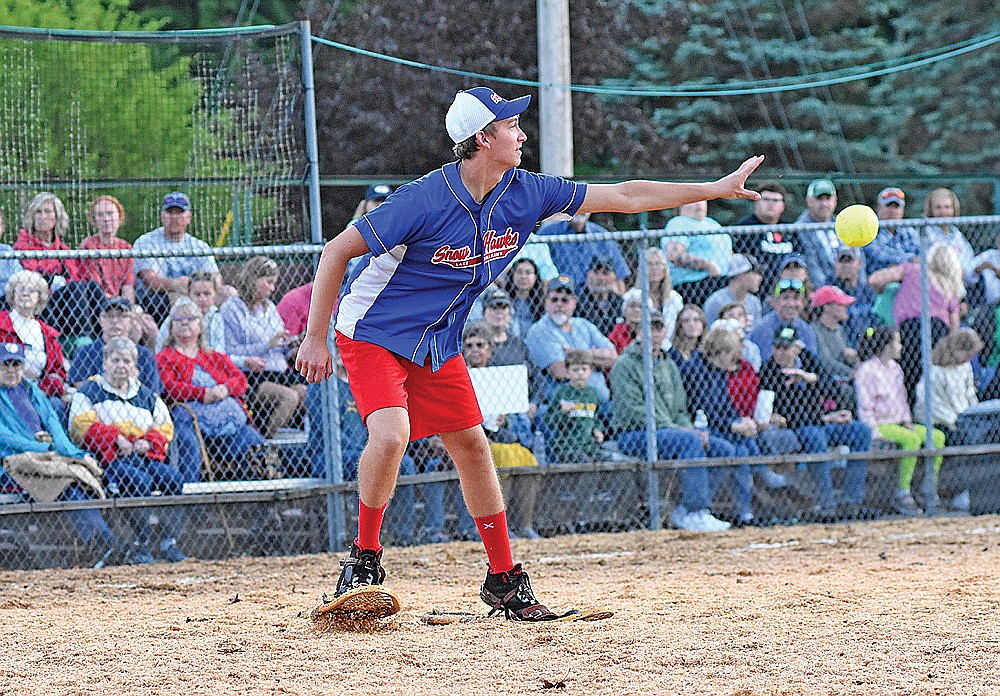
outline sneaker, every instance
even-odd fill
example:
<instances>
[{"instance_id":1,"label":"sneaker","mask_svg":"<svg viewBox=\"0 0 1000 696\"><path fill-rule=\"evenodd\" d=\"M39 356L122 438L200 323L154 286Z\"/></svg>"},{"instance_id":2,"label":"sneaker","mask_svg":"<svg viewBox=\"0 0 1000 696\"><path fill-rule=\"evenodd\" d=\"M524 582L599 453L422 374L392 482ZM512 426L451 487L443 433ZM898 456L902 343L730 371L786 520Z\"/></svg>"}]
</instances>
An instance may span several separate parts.
<instances>
[{"instance_id":1,"label":"sneaker","mask_svg":"<svg viewBox=\"0 0 1000 696\"><path fill-rule=\"evenodd\" d=\"M548 621L562 618L537 601L533 593L527 573L523 572L521 564L517 564L510 571L498 573L488 572L480 591L480 597L491 609L488 616L492 617L502 613L510 621Z\"/></svg>"},{"instance_id":2,"label":"sneaker","mask_svg":"<svg viewBox=\"0 0 1000 696\"><path fill-rule=\"evenodd\" d=\"M142 544L133 544L126 557L125 563L133 565L143 565L156 563L156 560L151 553L148 547Z\"/></svg>"},{"instance_id":3,"label":"sneaker","mask_svg":"<svg viewBox=\"0 0 1000 696\"><path fill-rule=\"evenodd\" d=\"M682 525L688 514L688 510L682 505L677 505L671 513L670 520L671 526L678 529L683 528Z\"/></svg>"},{"instance_id":4,"label":"sneaker","mask_svg":"<svg viewBox=\"0 0 1000 696\"><path fill-rule=\"evenodd\" d=\"M687 513L683 519L679 520L678 528L689 531L707 532L724 531L731 527L730 523L717 519L706 509L696 511Z\"/></svg>"},{"instance_id":5,"label":"sneaker","mask_svg":"<svg viewBox=\"0 0 1000 696\"><path fill-rule=\"evenodd\" d=\"M98 557L92 568L99 569L112 566L121 565L125 563L128 549L118 541L108 542L108 546Z\"/></svg>"},{"instance_id":6,"label":"sneaker","mask_svg":"<svg viewBox=\"0 0 1000 696\"><path fill-rule=\"evenodd\" d=\"M353 589L365 585L381 585L385 578L385 573L380 564L383 550L362 550L357 544L353 542L349 557L340 561L342 569L336 588L334 597L338 597Z\"/></svg>"},{"instance_id":7,"label":"sneaker","mask_svg":"<svg viewBox=\"0 0 1000 696\"><path fill-rule=\"evenodd\" d=\"M905 516L918 516L923 514L923 510L918 506L910 491L897 491L894 501L894 507L896 511Z\"/></svg>"},{"instance_id":8,"label":"sneaker","mask_svg":"<svg viewBox=\"0 0 1000 696\"><path fill-rule=\"evenodd\" d=\"M970 508L970 490L964 490L956 495L951 501L951 505L955 510L963 512L968 512Z\"/></svg>"},{"instance_id":9,"label":"sneaker","mask_svg":"<svg viewBox=\"0 0 1000 696\"><path fill-rule=\"evenodd\" d=\"M187 556L180 551L174 539L169 539L161 544L160 553L160 558L170 563L176 563L186 560Z\"/></svg>"},{"instance_id":10,"label":"sneaker","mask_svg":"<svg viewBox=\"0 0 1000 696\"><path fill-rule=\"evenodd\" d=\"M774 490L786 488L790 485L789 481L787 477L774 471L768 467L763 467L759 474L765 487L770 490Z\"/></svg>"}]
</instances>

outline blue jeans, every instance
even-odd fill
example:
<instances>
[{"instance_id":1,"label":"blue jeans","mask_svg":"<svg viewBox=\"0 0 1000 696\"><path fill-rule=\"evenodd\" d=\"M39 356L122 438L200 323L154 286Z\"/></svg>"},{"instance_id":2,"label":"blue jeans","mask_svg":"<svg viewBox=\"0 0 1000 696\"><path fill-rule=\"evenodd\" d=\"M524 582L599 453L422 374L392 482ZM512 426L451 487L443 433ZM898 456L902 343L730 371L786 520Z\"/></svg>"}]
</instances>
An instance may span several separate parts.
<instances>
[{"instance_id":1,"label":"blue jeans","mask_svg":"<svg viewBox=\"0 0 1000 696\"><path fill-rule=\"evenodd\" d=\"M115 546L118 542L116 537L104 519L100 510L94 509L86 510L73 510L66 513L83 543L87 544L98 535L110 546ZM62 500L73 501L92 500L93 496L74 483L68 487L59 498Z\"/></svg>"},{"instance_id":2,"label":"blue jeans","mask_svg":"<svg viewBox=\"0 0 1000 696\"><path fill-rule=\"evenodd\" d=\"M826 452L830 446L847 445L851 452L865 452L870 450L872 435L869 426L859 421L853 421L847 424L826 424L805 426L793 429L806 453ZM861 503L864 499L868 462L864 460L851 460L847 462L842 499L848 503ZM833 465L832 461L810 463L808 467L816 485L819 498L817 502L822 507L832 507L835 503L831 476Z\"/></svg>"},{"instance_id":3,"label":"blue jeans","mask_svg":"<svg viewBox=\"0 0 1000 696\"><path fill-rule=\"evenodd\" d=\"M150 497L156 489L165 495L180 495L184 481L180 472L168 464L137 454L130 454L116 459L107 465L104 476L110 492L117 489L118 495L132 497ZM169 539L178 537L183 527L183 509L178 506L164 506L159 516L163 522L164 536ZM134 517L132 525L136 533L136 540L143 545L147 544L151 535L150 520L150 510L141 508L130 508L129 511Z\"/></svg>"},{"instance_id":4,"label":"blue jeans","mask_svg":"<svg viewBox=\"0 0 1000 696\"><path fill-rule=\"evenodd\" d=\"M753 516L753 475L748 464L738 464L734 466L713 467L712 473L716 478L712 481L716 491L730 476L733 480L733 498L736 503L736 514L740 517ZM761 453L757 438L749 438L733 435L725 436L717 432L711 435L708 440L710 457L759 457Z\"/></svg>"},{"instance_id":5,"label":"blue jeans","mask_svg":"<svg viewBox=\"0 0 1000 696\"><path fill-rule=\"evenodd\" d=\"M170 411L175 427L175 438L172 446L176 448L177 468L181 475L182 482L198 482L201 478L201 453L190 412L184 407L176 406ZM247 454L253 446L263 445L265 441L262 435L248 423L238 424L236 434L225 436L207 436L203 438L210 457L239 463L237 469L239 478L247 478L250 473Z\"/></svg>"},{"instance_id":6,"label":"blue jeans","mask_svg":"<svg viewBox=\"0 0 1000 696\"><path fill-rule=\"evenodd\" d=\"M709 509L715 493L730 476L734 478L735 497L738 516L752 514L752 490L749 469L745 464L733 467L685 467L678 470L682 497L681 504L689 511ZM723 438L710 435L707 452L696 433L676 428L659 428L656 432L657 456L661 459L696 459L706 457L738 457L738 448ZM618 438L619 449L628 456L645 457L646 447L646 430L638 430L621 433Z\"/></svg>"},{"instance_id":7,"label":"blue jeans","mask_svg":"<svg viewBox=\"0 0 1000 696\"><path fill-rule=\"evenodd\" d=\"M457 520L457 533L461 538L474 539L478 537L478 531L474 521L465 504L462 496L460 484L448 481L423 483L420 488L424 501L424 518L422 530L424 534L443 533L445 524L446 492L451 488ZM446 470L447 465L442 461L436 458L430 458L425 463L425 472Z\"/></svg>"}]
</instances>

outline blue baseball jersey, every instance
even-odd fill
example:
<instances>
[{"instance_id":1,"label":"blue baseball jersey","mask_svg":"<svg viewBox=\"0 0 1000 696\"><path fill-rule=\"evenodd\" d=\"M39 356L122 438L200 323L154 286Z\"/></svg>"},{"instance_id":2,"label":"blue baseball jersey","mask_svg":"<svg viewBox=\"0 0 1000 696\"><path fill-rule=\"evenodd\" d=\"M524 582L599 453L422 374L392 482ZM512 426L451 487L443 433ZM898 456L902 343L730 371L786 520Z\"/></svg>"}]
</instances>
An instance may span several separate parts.
<instances>
[{"instance_id":1,"label":"blue baseball jersey","mask_svg":"<svg viewBox=\"0 0 1000 696\"><path fill-rule=\"evenodd\" d=\"M374 343L421 366L430 358L433 371L461 352L461 334L474 301L512 261L540 220L557 213L574 214L583 203L587 186L557 177L511 168L482 203L475 202L459 176L459 162L453 162L395 190L381 206L354 222L370 250L353 269L337 311L336 330L353 339Z\"/></svg>"}]
</instances>

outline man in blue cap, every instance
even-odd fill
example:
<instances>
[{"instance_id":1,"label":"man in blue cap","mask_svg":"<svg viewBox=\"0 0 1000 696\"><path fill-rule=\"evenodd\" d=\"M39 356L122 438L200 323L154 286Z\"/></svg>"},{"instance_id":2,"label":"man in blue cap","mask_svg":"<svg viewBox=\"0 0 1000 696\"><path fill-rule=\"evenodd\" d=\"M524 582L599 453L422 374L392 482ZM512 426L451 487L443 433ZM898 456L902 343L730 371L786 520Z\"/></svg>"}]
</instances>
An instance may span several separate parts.
<instances>
[{"instance_id":1,"label":"man in blue cap","mask_svg":"<svg viewBox=\"0 0 1000 696\"><path fill-rule=\"evenodd\" d=\"M105 496L101 481L102 472L94 458L71 441L49 401L33 381L25 378L25 355L23 346L17 343L0 343L0 464L0 489L18 491L37 502L60 500L76 501ZM92 550L94 566L98 568L126 561L127 546L115 535L97 509L67 511L68 516L84 544Z\"/></svg>"},{"instance_id":2,"label":"man in blue cap","mask_svg":"<svg viewBox=\"0 0 1000 696\"><path fill-rule=\"evenodd\" d=\"M188 293L191 274L200 271L211 273L221 285L221 278L214 256L208 255L193 256L173 255L179 252L207 252L211 250L208 244L187 232L192 219L192 206L189 197L181 192L171 192L164 196L161 209L161 226L137 238L133 246L134 251L157 252L157 257L136 258L135 268L138 278L136 290L136 301L152 316L158 325L162 324L168 313L173 299Z\"/></svg>"},{"instance_id":3,"label":"man in blue cap","mask_svg":"<svg viewBox=\"0 0 1000 696\"><path fill-rule=\"evenodd\" d=\"M525 572L512 559L503 497L482 425L483 420L461 352L461 333L473 301L508 267L540 220L558 214L569 216L599 211L632 213L670 208L692 201L719 198L759 198L744 185L763 157L750 158L728 176L708 183L669 183L637 180L616 184L587 185L519 169L525 137L518 121L530 102L530 95L508 101L486 86L457 92L444 120L457 160L395 190L381 206L360 218L325 246L316 274L306 334L295 365L310 383L327 379L334 370L327 342L330 319L349 259L364 255L351 274L337 310L337 341L369 440L359 463L359 533L344 564L331 607L351 609L354 597L369 615L386 616L398 610L398 601L371 605L366 587L382 584L380 530L386 504L391 497L407 442L438 433L456 464L466 502L486 547L489 565L480 596L495 612L513 620L535 621L561 618L536 600Z\"/></svg>"}]
</instances>

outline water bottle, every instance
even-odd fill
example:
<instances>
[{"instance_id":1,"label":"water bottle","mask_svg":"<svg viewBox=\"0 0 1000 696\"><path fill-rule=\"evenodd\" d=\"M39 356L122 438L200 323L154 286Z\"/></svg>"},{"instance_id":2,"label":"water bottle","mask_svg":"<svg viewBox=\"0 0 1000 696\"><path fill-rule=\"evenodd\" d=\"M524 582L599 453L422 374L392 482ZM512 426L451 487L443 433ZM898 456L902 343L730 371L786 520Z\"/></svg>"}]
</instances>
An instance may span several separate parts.
<instances>
[{"instance_id":1,"label":"water bottle","mask_svg":"<svg viewBox=\"0 0 1000 696\"><path fill-rule=\"evenodd\" d=\"M541 430L535 430L532 445L532 451L539 465L544 466L547 464L546 449L546 444L544 435Z\"/></svg>"},{"instance_id":2,"label":"water bottle","mask_svg":"<svg viewBox=\"0 0 1000 696\"><path fill-rule=\"evenodd\" d=\"M695 415L694 422L693 421L694 428L702 432L708 432L708 421L704 410L698 409Z\"/></svg>"}]
</instances>

